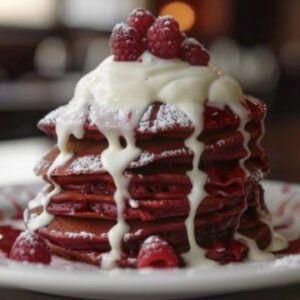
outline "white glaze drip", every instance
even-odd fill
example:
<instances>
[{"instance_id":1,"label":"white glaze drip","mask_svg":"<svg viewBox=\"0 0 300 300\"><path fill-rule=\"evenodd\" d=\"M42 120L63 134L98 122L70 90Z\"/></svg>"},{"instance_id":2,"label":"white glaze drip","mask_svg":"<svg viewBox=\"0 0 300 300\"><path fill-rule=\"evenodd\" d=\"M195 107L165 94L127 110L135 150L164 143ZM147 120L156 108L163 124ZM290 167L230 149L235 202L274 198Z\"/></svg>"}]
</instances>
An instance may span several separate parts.
<instances>
[{"instance_id":1,"label":"white glaze drip","mask_svg":"<svg viewBox=\"0 0 300 300\"><path fill-rule=\"evenodd\" d=\"M264 223L268 226L271 233L271 242L266 251L274 252L282 250L288 247L288 243L287 239L275 231L272 223L272 219L271 215L264 210L262 208L260 203L258 203L259 205L257 211L260 217L260 221ZM259 149L263 151L264 150L261 145L261 142L265 134L265 123L266 113L262 119L261 119L260 123L260 127L262 131L262 132L259 138L257 139L256 144ZM249 97L249 101L253 102L255 104L257 100L255 98Z\"/></svg>"},{"instance_id":2,"label":"white glaze drip","mask_svg":"<svg viewBox=\"0 0 300 300\"><path fill-rule=\"evenodd\" d=\"M200 247L197 243L195 235L195 219L198 207L203 199L205 198L206 194L204 187L207 179L207 175L199 169L200 158L204 148L204 144L198 140L198 138L203 128L203 104L196 107L194 105L190 106L185 105L184 110L193 122L195 129L192 135L186 139L185 144L193 153L193 167L191 171L187 172L188 175L192 184L192 189L188 197L190 208L189 214L185 222L190 250L182 256L189 265L198 266L196 265L208 266L217 265L214 261L210 260L205 257L205 250Z\"/></svg>"},{"instance_id":3,"label":"white glaze drip","mask_svg":"<svg viewBox=\"0 0 300 300\"><path fill-rule=\"evenodd\" d=\"M274 255L265 251L260 250L257 245L256 241L239 233L235 233L235 239L238 240L243 243L246 244L249 250L248 255L248 260L251 261L263 261L270 260L274 259Z\"/></svg>"},{"instance_id":4,"label":"white glaze drip","mask_svg":"<svg viewBox=\"0 0 300 300\"><path fill-rule=\"evenodd\" d=\"M57 120L56 127L56 131L58 139L58 146L60 150L60 153L49 168L47 172L47 177L48 181L52 184L53 189L49 192L45 193L49 186L47 186L38 199L34 200L28 207L33 208L38 205L42 205L43 209L42 213L35 218L30 219L27 225L28 229L34 231L51 223L54 218L55 217L47 212L47 207L52 197L59 193L61 191L61 187L52 179L52 174L54 170L60 166L65 164L68 160L72 158L73 155L74 154L67 149L67 143L70 135L72 134L78 138L82 138L84 134L83 126L85 119L82 109L80 114L78 114L78 120L71 110L65 114L60 116Z\"/></svg>"},{"instance_id":5,"label":"white glaze drip","mask_svg":"<svg viewBox=\"0 0 300 300\"><path fill-rule=\"evenodd\" d=\"M245 157L239 161L240 167L244 172L246 177L249 176L249 171L246 166L246 160L250 157L251 153L249 147L249 142L251 137L250 133L246 129L246 125L249 119L248 112L246 108L243 103L243 94L241 89L239 85L234 81L230 78L226 78L226 79L222 81L217 81L213 84L219 86L213 90L213 94L209 96L215 100L212 102L219 104L219 100L221 100L224 98L228 101L230 101L230 89L235 90L237 95L239 95L238 101L231 101L230 108L240 119L239 130L243 137L243 146L247 153ZM253 261L257 261L270 258L270 254L264 251L260 250L257 246L256 241L237 232L236 231L234 238L246 244L249 250L248 258Z\"/></svg>"},{"instance_id":6,"label":"white glaze drip","mask_svg":"<svg viewBox=\"0 0 300 300\"><path fill-rule=\"evenodd\" d=\"M263 211L260 205L258 208L258 212L260 217L260 221L264 223L268 226L271 233L271 242L267 249L265 250L272 252L274 252L282 250L288 247L288 243L287 239L275 231L273 226L272 221L271 215L264 210Z\"/></svg>"},{"instance_id":7,"label":"white glaze drip","mask_svg":"<svg viewBox=\"0 0 300 300\"><path fill-rule=\"evenodd\" d=\"M37 207L42 205L43 197L44 199L45 195L48 191L52 187L51 184L46 184L42 189L36 196L34 199L33 199L28 203L28 207L29 209L33 209Z\"/></svg>"},{"instance_id":8,"label":"white glaze drip","mask_svg":"<svg viewBox=\"0 0 300 300\"><path fill-rule=\"evenodd\" d=\"M246 150L247 154L243 159L241 159L239 163L244 172L246 177L250 175L249 171L246 166L246 161L250 158L251 154L249 147L249 142L251 138L250 133L246 130L246 126L248 121L248 112L245 106L241 105L231 105L230 107L232 111L240 117L240 124L238 129L241 133L243 137L243 148ZM255 261L268 260L274 257L273 255L264 251L259 249L255 240L245 236L240 233L236 232L234 236L235 239L240 241L247 245L248 249L249 249L248 258L251 261ZM257 211L262 214L260 220L268 224L271 230L272 240L270 247L273 245L273 240L275 243L274 236L274 232L273 228L269 222L266 218L266 214L261 210ZM278 247L277 243L279 243L279 239L275 239L277 240L276 245L274 243L274 246ZM261 135L259 142L263 137Z\"/></svg>"},{"instance_id":9,"label":"white glaze drip","mask_svg":"<svg viewBox=\"0 0 300 300\"><path fill-rule=\"evenodd\" d=\"M225 98L230 108L240 119L240 123L238 129L242 135L243 139L243 146L247 153L245 157L239 161L239 165L244 172L246 177L249 176L249 171L246 166L246 160L250 157L251 153L248 145L251 137L249 132L245 128L247 123L249 119L248 115L248 111L244 105L243 100L243 94L241 89L239 85L233 80L231 78L225 77L225 79L216 81L213 85L217 86L210 95L210 98L215 105L220 106L220 101L224 101L223 99ZM237 232L233 235L235 239L240 241L247 245L249 252L248 257L250 260L257 261L270 258L270 255L264 251L261 251L257 246L256 241ZM235 90L238 98L234 99L239 101L232 101L230 93L231 90Z\"/></svg>"},{"instance_id":10,"label":"white glaze drip","mask_svg":"<svg viewBox=\"0 0 300 300\"><path fill-rule=\"evenodd\" d=\"M130 198L128 191L129 179L123 174L130 162L140 155L141 150L135 146L134 134L133 130L127 130L120 134L121 130L102 129L102 132L108 140L109 144L108 148L102 152L101 159L104 167L112 176L116 189L114 196L117 208L117 223L112 227L108 233L108 237L111 248L111 251L103 255L101 265L103 269L110 269L114 267L122 252L122 245L123 237L130 229L124 218L125 200ZM120 137L124 136L126 143L125 149L121 144Z\"/></svg>"},{"instance_id":11,"label":"white glaze drip","mask_svg":"<svg viewBox=\"0 0 300 300\"><path fill-rule=\"evenodd\" d=\"M248 254L248 259L251 261L258 261L269 260L275 257L271 254L265 251L259 249L255 240L248 237L240 233L236 232L234 236L235 239L247 245L249 251ZM239 130L242 134L243 136L243 146L246 151L247 151L247 155L242 159L240 161L240 166L244 171L246 178L249 174L249 171L246 166L245 164L247 160L250 156L249 142L251 137L249 132L245 129L248 119L247 111L244 109L238 113L236 112L240 117L241 121L240 123Z\"/></svg>"},{"instance_id":12,"label":"white glaze drip","mask_svg":"<svg viewBox=\"0 0 300 300\"><path fill-rule=\"evenodd\" d=\"M40 199L40 203L43 207L43 210L41 214L40 214L35 218L30 219L30 220L27 224L27 228L32 231L34 231L51 223L54 218L55 217L47 212L47 207L52 197L60 192L61 190L60 186L54 182L51 178L51 175L54 170L61 165L68 161L72 156L72 154L64 153L60 153L57 157L53 163L48 170L47 175L48 180L50 180L53 185L54 188L48 193L42 197ZM33 208L36 203L32 203L34 204L31 204L31 208Z\"/></svg>"}]
</instances>

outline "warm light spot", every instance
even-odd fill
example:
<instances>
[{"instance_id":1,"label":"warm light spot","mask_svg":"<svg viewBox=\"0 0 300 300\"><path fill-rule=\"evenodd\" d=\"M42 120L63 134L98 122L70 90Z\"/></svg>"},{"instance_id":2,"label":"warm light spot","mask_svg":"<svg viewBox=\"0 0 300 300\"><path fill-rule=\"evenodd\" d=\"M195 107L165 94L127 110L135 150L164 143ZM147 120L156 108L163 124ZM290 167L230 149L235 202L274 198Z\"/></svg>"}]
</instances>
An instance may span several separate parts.
<instances>
[{"instance_id":1,"label":"warm light spot","mask_svg":"<svg viewBox=\"0 0 300 300\"><path fill-rule=\"evenodd\" d=\"M196 14L193 8L188 4L184 2L179 1L175 1L167 4L161 8L160 13L160 15L170 15L174 17L179 23L182 31L186 31L192 28L195 23L196 19Z\"/></svg>"}]
</instances>

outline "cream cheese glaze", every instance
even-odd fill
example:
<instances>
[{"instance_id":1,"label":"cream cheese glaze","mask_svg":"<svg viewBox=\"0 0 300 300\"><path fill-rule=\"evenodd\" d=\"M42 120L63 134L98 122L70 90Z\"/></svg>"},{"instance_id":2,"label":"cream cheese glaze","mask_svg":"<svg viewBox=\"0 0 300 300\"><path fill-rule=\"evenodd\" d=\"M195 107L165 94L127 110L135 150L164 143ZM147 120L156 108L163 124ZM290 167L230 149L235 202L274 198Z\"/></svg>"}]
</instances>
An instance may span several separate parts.
<instances>
[{"instance_id":1,"label":"cream cheese glaze","mask_svg":"<svg viewBox=\"0 0 300 300\"><path fill-rule=\"evenodd\" d=\"M192 189L188 197L190 204L190 211L185 223L187 229L190 251L184 254L184 258L189 265L211 266L216 264L205 257L205 251L198 246L195 237L194 219L197 207L205 196L204 186L208 176L198 168L204 145L197 139L203 128L203 111L205 102L220 107L229 106L241 119L239 129L244 138L244 146L249 152L248 143L250 136L245 127L248 120L248 114L244 103L242 89L236 81L229 77L223 76L214 68L191 65L178 59L163 60L146 51L137 62L115 62L111 56L106 59L93 71L82 78L77 85L74 96L65 109L66 113L57 121L56 130L58 138L58 146L61 152L49 170L48 178L51 182L51 172L62 163L68 160L73 155L67 148L68 139L71 134L80 139L84 134L83 129L88 107L92 106L95 113L96 126L108 140L109 147L101 153L101 160L105 169L113 178L116 188L114 198L117 208L117 223L108 233L111 251L102 256L102 267L109 269L114 267L121 254L121 243L124 237L129 230L123 215L125 199L130 199L127 189L129 183L123 174L127 166L140 155L141 151L135 144L134 130L147 107L154 102L158 101L168 104L174 104L189 117L195 128L194 132L184 143L193 153L193 169L187 173L192 183ZM29 222L28 227L35 230L46 225L53 219L46 211L46 207L50 199L54 194L59 192L59 187L54 185L55 189L50 192L41 203L44 208L43 213L35 219ZM259 260L261 255L254 241L238 234L236 238L247 244L250 249L250 258ZM246 156L241 162L242 169L248 174L245 164ZM121 146L120 137L126 138L126 147Z\"/></svg>"}]
</instances>

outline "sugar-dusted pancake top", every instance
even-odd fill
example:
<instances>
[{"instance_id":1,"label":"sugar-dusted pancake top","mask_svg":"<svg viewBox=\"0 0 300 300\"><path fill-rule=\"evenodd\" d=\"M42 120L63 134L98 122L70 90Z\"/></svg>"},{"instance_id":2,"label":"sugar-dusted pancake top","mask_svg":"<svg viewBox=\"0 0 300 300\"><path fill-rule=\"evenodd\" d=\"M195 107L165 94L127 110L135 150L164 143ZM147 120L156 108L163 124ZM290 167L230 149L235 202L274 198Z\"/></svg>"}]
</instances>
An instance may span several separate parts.
<instances>
[{"instance_id":1,"label":"sugar-dusted pancake top","mask_svg":"<svg viewBox=\"0 0 300 300\"><path fill-rule=\"evenodd\" d=\"M138 125L135 130L137 138L142 139L146 139L155 136L178 137L188 137L193 131L194 127L191 121L186 114L180 110L177 106L172 104L154 103L147 108L142 116ZM228 106L223 109L206 105L204 115L204 125L203 134L211 132L218 132L219 130L234 129L238 127L240 122L239 117L232 112ZM39 123L38 126L44 132L51 136L56 136L55 129L57 119L64 113L68 106L63 106L47 114ZM249 112L249 120L256 121L260 121L264 116L266 112L266 105L257 99L247 96L246 101L247 108ZM86 138L99 139L105 138L97 128L95 121L95 112L91 106L86 116L86 120L84 126Z\"/></svg>"}]
</instances>

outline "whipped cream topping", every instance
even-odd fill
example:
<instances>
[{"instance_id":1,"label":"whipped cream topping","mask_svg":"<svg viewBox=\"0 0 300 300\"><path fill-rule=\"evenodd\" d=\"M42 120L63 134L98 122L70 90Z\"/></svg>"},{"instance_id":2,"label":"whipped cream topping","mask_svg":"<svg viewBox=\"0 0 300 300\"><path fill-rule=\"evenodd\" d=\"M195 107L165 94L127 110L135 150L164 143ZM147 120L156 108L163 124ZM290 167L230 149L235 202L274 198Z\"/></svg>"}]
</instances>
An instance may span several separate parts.
<instances>
[{"instance_id":1,"label":"whipped cream topping","mask_svg":"<svg viewBox=\"0 0 300 300\"><path fill-rule=\"evenodd\" d=\"M163 60L145 51L138 61L130 62L115 62L111 56L106 59L93 71L82 78L77 85L74 96L56 122L56 129L60 154L54 162L48 173L48 179L51 180L51 174L56 167L70 159L72 154L66 146L70 135L80 138L84 135L84 124L87 114L87 109L92 107L94 113L93 120L98 129L106 138L109 144L108 148L101 153L101 161L105 170L112 176L116 187L114 198L117 208L117 221L108 234L111 250L103 255L101 262L103 268L109 269L115 266L121 254L121 244L130 229L123 216L125 200L131 198L127 189L129 182L124 173L128 165L140 155L141 151L136 145L134 131L147 107L156 101L177 106L190 120L195 128L194 132L185 142L186 147L193 152L193 169L187 173L192 184L192 189L188 197L190 204L190 212L185 222L190 249L184 256L189 265L211 266L216 264L205 257L205 250L200 247L196 241L194 220L196 215L197 208L206 195L204 186L208 176L198 168L204 145L197 139L203 129L203 112L205 102L220 107L229 106L241 119L240 130L244 138L244 145L249 154L248 144L250 137L249 133L245 130L245 126L248 121L248 113L243 101L243 92L238 83L230 77L222 76L216 69L202 66L193 66L178 59ZM33 221L29 222L28 227L34 230L44 226L53 219L46 211L46 207L50 199L54 194L59 192L59 187L52 181L54 188L41 203L44 207L43 213ZM248 238L239 235L235 237L244 242L253 249L255 242ZM245 163L246 158L241 161L241 166L248 175ZM126 138L126 147L121 146L120 137ZM256 249L250 253L255 253L260 251Z\"/></svg>"},{"instance_id":2,"label":"whipped cream topping","mask_svg":"<svg viewBox=\"0 0 300 300\"><path fill-rule=\"evenodd\" d=\"M119 62L114 61L112 55L107 58L93 71L85 76L78 82L72 102L76 105L82 106L95 101L100 105L106 107L108 111L104 112L105 121L103 125L110 125L106 121L110 121L107 115L115 109L123 109L114 121L124 121L124 116L126 119L126 112L137 110L143 110L155 101L159 101L170 104L191 103L203 103L207 100L212 103L223 105L241 101L243 94L239 84L231 78L225 76L220 77L217 71L211 68L203 66L192 66L188 63L177 59L162 59L157 57L146 51L137 62Z\"/></svg>"}]
</instances>

